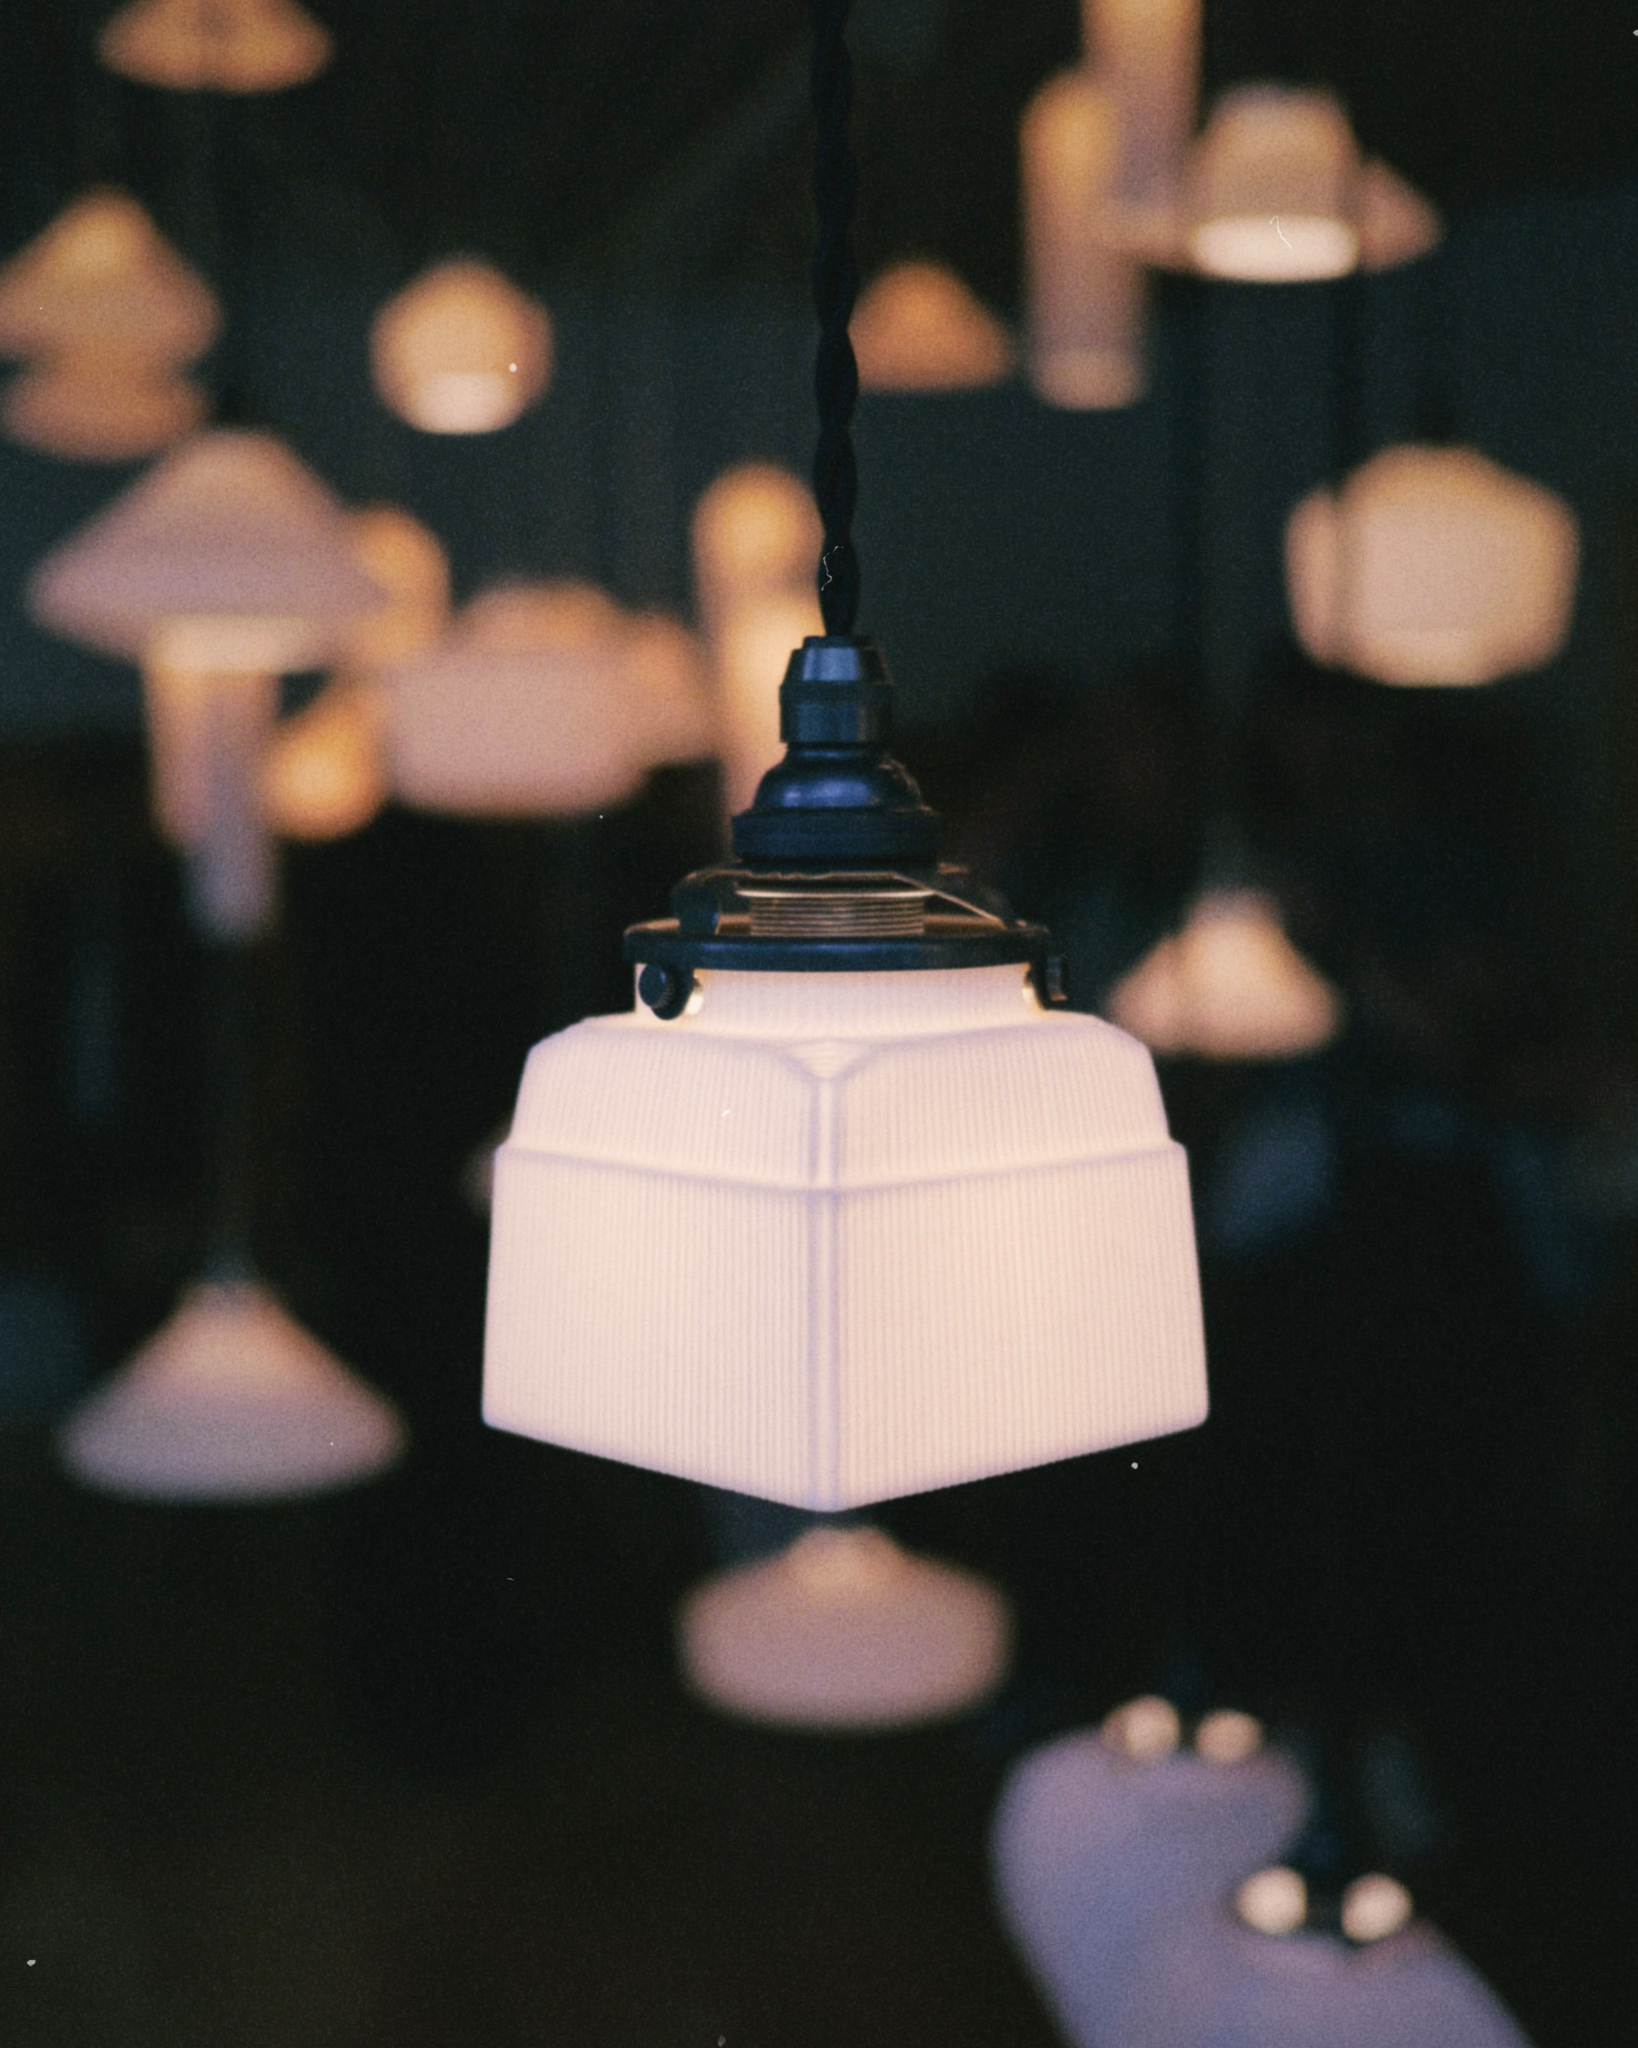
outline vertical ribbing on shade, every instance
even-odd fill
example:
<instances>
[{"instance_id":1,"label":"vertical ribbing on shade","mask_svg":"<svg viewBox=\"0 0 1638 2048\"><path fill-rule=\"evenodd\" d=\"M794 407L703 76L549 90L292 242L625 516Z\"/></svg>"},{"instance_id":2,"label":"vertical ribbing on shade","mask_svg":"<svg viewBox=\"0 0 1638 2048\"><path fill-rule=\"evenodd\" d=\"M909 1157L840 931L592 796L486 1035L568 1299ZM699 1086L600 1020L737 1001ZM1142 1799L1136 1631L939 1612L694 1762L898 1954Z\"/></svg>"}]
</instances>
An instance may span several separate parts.
<instances>
[{"instance_id":1,"label":"vertical ribbing on shade","mask_svg":"<svg viewBox=\"0 0 1638 2048\"><path fill-rule=\"evenodd\" d=\"M1205 1415L1204 1361L1185 1159L1169 1138L1149 1056L1134 1040L1093 1018L1041 1011L1018 966L901 974L703 975L698 1008L668 1024L645 1012L588 1021L534 1049L510 1138L497 1157L484 1413L496 1425L755 1494L824 1509L855 1505L1188 1427Z\"/></svg>"}]
</instances>

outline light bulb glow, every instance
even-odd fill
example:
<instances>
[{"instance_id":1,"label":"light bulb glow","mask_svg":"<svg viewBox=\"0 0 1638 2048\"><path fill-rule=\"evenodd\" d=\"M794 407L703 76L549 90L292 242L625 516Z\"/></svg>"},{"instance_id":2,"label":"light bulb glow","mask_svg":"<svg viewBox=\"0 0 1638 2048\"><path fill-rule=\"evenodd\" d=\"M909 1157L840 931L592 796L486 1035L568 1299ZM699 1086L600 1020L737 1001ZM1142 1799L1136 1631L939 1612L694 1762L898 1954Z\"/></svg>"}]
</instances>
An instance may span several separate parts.
<instances>
[{"instance_id":1,"label":"light bulb glow","mask_svg":"<svg viewBox=\"0 0 1638 2048\"><path fill-rule=\"evenodd\" d=\"M268 825L280 836L308 842L330 841L361 830L379 814L390 793L381 746L382 713L375 688L359 679L334 680L305 708L282 722L271 737L260 770L260 800Z\"/></svg>"},{"instance_id":2,"label":"light bulb glow","mask_svg":"<svg viewBox=\"0 0 1638 2048\"><path fill-rule=\"evenodd\" d=\"M679 1647L684 1672L694 1692L726 1712L786 1726L838 1729L887 1728L937 1720L969 1709L996 1688L1006 1668L1010 1635L1008 1612L996 1590L969 1574L905 1552L878 1528L810 1529L780 1556L722 1574L693 1591L678 1613Z\"/></svg>"},{"instance_id":3,"label":"light bulb glow","mask_svg":"<svg viewBox=\"0 0 1638 2048\"><path fill-rule=\"evenodd\" d=\"M1383 1873L1369 1873L1354 1880L1345 1890L1341 1904L1341 1924L1344 1935L1355 1943L1366 1944L1385 1939L1407 1927L1414 1915L1414 1902L1408 1890L1398 1881Z\"/></svg>"},{"instance_id":4,"label":"light bulb glow","mask_svg":"<svg viewBox=\"0 0 1638 2048\"><path fill-rule=\"evenodd\" d=\"M1235 1710L1223 1709L1204 1715L1195 1733L1194 1746L1198 1754L1209 1762L1224 1766L1238 1765L1260 1752L1263 1742L1262 1723L1252 1715Z\"/></svg>"},{"instance_id":5,"label":"light bulb glow","mask_svg":"<svg viewBox=\"0 0 1638 2048\"><path fill-rule=\"evenodd\" d=\"M1173 1703L1160 1696L1149 1695L1136 1698L1115 1709L1103 1722L1104 1739L1122 1754L1137 1762L1152 1763L1176 1751L1181 1740L1181 1720Z\"/></svg>"},{"instance_id":6,"label":"light bulb glow","mask_svg":"<svg viewBox=\"0 0 1638 2048\"><path fill-rule=\"evenodd\" d=\"M1235 1892L1235 1909L1243 1924L1262 1934L1275 1937L1292 1934L1303 1925L1308 1909L1307 1887L1301 1875L1287 1866L1275 1865L1257 1872L1243 1881Z\"/></svg>"},{"instance_id":7,"label":"light bulb glow","mask_svg":"<svg viewBox=\"0 0 1638 2048\"><path fill-rule=\"evenodd\" d=\"M1358 167L1356 146L1342 106L1327 92L1270 85L1247 85L1230 90L1219 99L1196 148L1191 172L1188 247L1195 264L1210 275L1253 282L1296 282L1334 278L1355 268L1360 248L1356 215Z\"/></svg>"}]
</instances>

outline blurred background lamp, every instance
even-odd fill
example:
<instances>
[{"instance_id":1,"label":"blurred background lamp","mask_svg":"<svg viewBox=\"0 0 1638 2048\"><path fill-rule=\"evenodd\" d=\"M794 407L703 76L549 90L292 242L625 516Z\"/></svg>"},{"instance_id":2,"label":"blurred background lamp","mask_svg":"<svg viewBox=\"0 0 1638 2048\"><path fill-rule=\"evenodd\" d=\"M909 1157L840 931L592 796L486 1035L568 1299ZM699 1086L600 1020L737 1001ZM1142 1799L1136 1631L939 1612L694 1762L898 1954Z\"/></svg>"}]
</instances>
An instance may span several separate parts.
<instances>
[{"instance_id":1,"label":"blurred background lamp","mask_svg":"<svg viewBox=\"0 0 1638 2048\"><path fill-rule=\"evenodd\" d=\"M1111 990L1107 1007L1112 1019L1156 1051L1219 1060L1291 1059L1322 1048L1338 1033L1344 1015L1341 995L1290 945L1271 899L1255 889L1210 889L1194 899L1181 930L1163 939Z\"/></svg>"},{"instance_id":2,"label":"blurred background lamp","mask_svg":"<svg viewBox=\"0 0 1638 2048\"><path fill-rule=\"evenodd\" d=\"M89 1396L63 1425L58 1442L63 1463L79 1481L106 1493L157 1501L247 1501L301 1495L354 1483L383 1469L404 1447L404 1429L392 1405L354 1376L254 1281L200 1281L188 1289L174 1314L123 1367Z\"/></svg>"},{"instance_id":3,"label":"blurred background lamp","mask_svg":"<svg viewBox=\"0 0 1638 2048\"><path fill-rule=\"evenodd\" d=\"M1143 393L1144 282L1140 263L1115 243L1112 205L1119 165L1120 117L1110 88L1081 70L1068 70L1053 77L1033 96L1022 117L1020 132L1022 205L1027 289L1027 373L1037 395L1049 405L1072 410L1120 408L1134 403Z\"/></svg>"},{"instance_id":4,"label":"blurred background lamp","mask_svg":"<svg viewBox=\"0 0 1638 2048\"><path fill-rule=\"evenodd\" d=\"M1257 1932L1272 1936L1289 1935L1303 1925L1308 1911L1307 1886L1301 1874L1288 1866L1276 1865L1264 1868L1244 1880L1235 1892L1235 1909L1243 1923Z\"/></svg>"},{"instance_id":5,"label":"blurred background lamp","mask_svg":"<svg viewBox=\"0 0 1638 2048\"><path fill-rule=\"evenodd\" d=\"M1268 84L1236 86L1219 98L1197 146L1191 176L1188 252L1197 267L1208 275L1251 282L1316 282L1352 271L1361 254L1356 214L1358 165L1355 141L1343 107L1330 92Z\"/></svg>"},{"instance_id":6,"label":"blurred background lamp","mask_svg":"<svg viewBox=\"0 0 1638 2048\"><path fill-rule=\"evenodd\" d=\"M390 796L381 735L382 713L378 697L367 682L350 678L333 680L304 708L281 722L268 741L260 769L261 808L271 830L282 837L311 842L334 840L362 829L376 817Z\"/></svg>"},{"instance_id":7,"label":"blurred background lamp","mask_svg":"<svg viewBox=\"0 0 1638 2048\"><path fill-rule=\"evenodd\" d=\"M1264 1733L1261 1721L1249 1714L1235 1709L1217 1709L1203 1716L1195 1730L1194 1745L1196 1752L1210 1762L1222 1765L1238 1764L1257 1754L1263 1745Z\"/></svg>"},{"instance_id":8,"label":"blurred background lamp","mask_svg":"<svg viewBox=\"0 0 1638 2048\"><path fill-rule=\"evenodd\" d=\"M1407 445L1384 449L1352 474L1338 492L1322 488L1299 502L1285 531L1287 588L1296 635L1312 658L1393 685L1438 687L1478 685L1549 662L1561 649L1571 624L1579 555L1578 529L1569 507L1553 491L1502 469L1471 448Z\"/></svg>"},{"instance_id":9,"label":"blurred background lamp","mask_svg":"<svg viewBox=\"0 0 1638 2048\"><path fill-rule=\"evenodd\" d=\"M1153 1762L1176 1751L1181 1739L1181 1720L1176 1708L1169 1700L1157 1695L1144 1695L1127 1702L1109 1713L1102 1726L1103 1738L1113 1749L1137 1762Z\"/></svg>"},{"instance_id":10,"label":"blurred background lamp","mask_svg":"<svg viewBox=\"0 0 1638 2048\"><path fill-rule=\"evenodd\" d=\"M1406 1927L1414 1916L1414 1900L1405 1885L1385 1873L1371 1872L1354 1879L1342 1894L1340 1913L1341 1930L1349 1940L1362 1945L1385 1939Z\"/></svg>"},{"instance_id":11,"label":"blurred background lamp","mask_svg":"<svg viewBox=\"0 0 1638 2048\"><path fill-rule=\"evenodd\" d=\"M1382 160L1368 157L1362 164L1356 188L1361 267L1368 272L1385 270L1415 261L1431 253L1443 239L1443 222L1439 213L1425 197Z\"/></svg>"},{"instance_id":12,"label":"blurred background lamp","mask_svg":"<svg viewBox=\"0 0 1638 2048\"><path fill-rule=\"evenodd\" d=\"M378 311L371 331L371 364L376 389L384 404L400 418L424 432L449 435L484 434L510 426L543 395L550 375L554 341L546 309L517 289L492 266L472 258L454 258L424 271Z\"/></svg>"},{"instance_id":13,"label":"blurred background lamp","mask_svg":"<svg viewBox=\"0 0 1638 2048\"><path fill-rule=\"evenodd\" d=\"M1181 183L1196 120L1201 40L1201 0L1082 0L1083 42L1088 67L1108 87L1118 111L1118 165L1111 196L1124 241L1136 249L1166 249L1175 236Z\"/></svg>"},{"instance_id":14,"label":"blurred background lamp","mask_svg":"<svg viewBox=\"0 0 1638 2048\"><path fill-rule=\"evenodd\" d=\"M882 271L860 298L850 326L862 390L927 394L972 389L1000 382L1012 372L1013 349L1007 330L949 267L926 261L903 261Z\"/></svg>"},{"instance_id":15,"label":"blurred background lamp","mask_svg":"<svg viewBox=\"0 0 1638 2048\"><path fill-rule=\"evenodd\" d=\"M207 396L196 382L152 363L119 354L75 349L25 369L10 381L0 402L0 420L9 439L67 460L121 462L149 456L194 431L207 413Z\"/></svg>"},{"instance_id":16,"label":"blurred background lamp","mask_svg":"<svg viewBox=\"0 0 1638 2048\"><path fill-rule=\"evenodd\" d=\"M450 615L450 573L447 555L436 535L412 515L391 504L375 504L346 515L352 557L384 594L384 602L348 620L337 654L337 667L353 675L370 675L435 645L447 628Z\"/></svg>"},{"instance_id":17,"label":"blurred background lamp","mask_svg":"<svg viewBox=\"0 0 1638 2048\"><path fill-rule=\"evenodd\" d=\"M304 83L324 69L333 53L329 33L294 0L134 0L108 18L97 38L98 55L106 68L142 84L178 91L247 94L281 90Z\"/></svg>"},{"instance_id":18,"label":"blurred background lamp","mask_svg":"<svg viewBox=\"0 0 1638 2048\"><path fill-rule=\"evenodd\" d=\"M679 1650L685 1677L698 1696L729 1713L788 1726L838 1730L901 1727L964 1712L992 1693L1005 1673L1011 1632L1006 1602L994 1588L969 1573L907 1553L879 1528L817 1526L776 1556L720 1573L689 1594L678 1615Z\"/></svg>"}]
</instances>

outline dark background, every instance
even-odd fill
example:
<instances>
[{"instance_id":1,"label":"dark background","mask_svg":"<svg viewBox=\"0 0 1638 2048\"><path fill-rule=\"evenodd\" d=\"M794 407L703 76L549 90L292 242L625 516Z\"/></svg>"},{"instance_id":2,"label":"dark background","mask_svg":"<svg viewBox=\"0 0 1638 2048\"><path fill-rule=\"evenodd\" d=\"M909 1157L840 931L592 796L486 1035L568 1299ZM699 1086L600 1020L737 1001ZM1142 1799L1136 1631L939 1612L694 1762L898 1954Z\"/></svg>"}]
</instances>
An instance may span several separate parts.
<instances>
[{"instance_id":1,"label":"dark background","mask_svg":"<svg viewBox=\"0 0 1638 2048\"><path fill-rule=\"evenodd\" d=\"M952 1730L848 1743L750 1733L687 1704L670 1664L669 1610L713 1560L716 1522L689 1487L484 1433L476 1421L484 1236L458 1189L470 1150L504 1120L531 1039L628 996L617 934L716 844L710 772L663 774L626 814L569 828L467 826L391 810L354 840L287 854L285 922L261 959L258 1254L295 1312L410 1412L417 1448L400 1473L348 1500L241 1512L120 1507L74 1492L52 1466L49 1420L161 1318L202 1251L202 974L172 863L147 826L135 675L32 634L16 602L26 568L130 474L0 451L0 2033L27 2048L375 2048L592 2044L1048 2043L1051 2028L992 1920L983 1854L987 1815L1008 1757L1155 1684L1326 1734L1354 1780L1399 1774L1375 1819L1421 1898L1549 2048L1598 2048L1627 2038L1634 1878L1634 1450L1638 537L1638 39L1613 7L1223 3L1207 7L1207 78L1320 77L1346 94L1362 138L1449 210L1437 258L1357 288L1158 290L1148 399L1125 415L1055 415L1016 386L949 400L866 400L859 419L866 613L902 679L908 758L965 853L1059 930L1088 1005L1173 918L1194 877L1225 731L1252 853L1302 944L1349 996L1350 1028L1327 1054L1267 1071L1168 1066L1162 1080L1197 1186L1216 1412L1193 1436L891 1506L883 1520L906 1539L995 1574L1017 1602L1019 1669L996 1705ZM0 23L0 247L17 248L88 180L126 182L214 278L231 321L208 371L228 415L272 425L349 498L395 497L445 539L462 596L507 572L591 574L628 601L688 606L686 513L712 475L745 455L805 462L808 215L801 6L412 1L323 7L339 58L310 88L243 105L175 100L104 76L88 55L100 8L24 6ZM1306 668L1287 644L1278 534L1301 490L1431 415L1571 500L1585 544L1575 632L1550 669L1473 694L1406 696ZM1076 11L1059 0L859 0L862 267L930 250L1017 314L1015 124L1026 97L1075 50ZM445 444L398 426L370 394L364 340L372 308L430 257L469 247L499 260L552 307L560 361L545 404L502 436Z\"/></svg>"}]
</instances>

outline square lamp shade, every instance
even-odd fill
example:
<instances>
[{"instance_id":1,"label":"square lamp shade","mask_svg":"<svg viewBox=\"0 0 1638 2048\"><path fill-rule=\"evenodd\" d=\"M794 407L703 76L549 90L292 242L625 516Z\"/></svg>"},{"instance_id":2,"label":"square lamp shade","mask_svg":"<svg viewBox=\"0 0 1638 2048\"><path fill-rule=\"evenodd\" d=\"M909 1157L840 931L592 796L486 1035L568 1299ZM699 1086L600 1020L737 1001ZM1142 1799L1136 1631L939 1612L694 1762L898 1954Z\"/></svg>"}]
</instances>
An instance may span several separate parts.
<instances>
[{"instance_id":1,"label":"square lamp shade","mask_svg":"<svg viewBox=\"0 0 1638 2048\"><path fill-rule=\"evenodd\" d=\"M1023 965L884 972L699 971L684 1011L666 1021L646 1009L588 1020L537 1045L528 1061L512 1131L496 1162L483 1412L493 1426L812 1510L836 1510L1084 1453L1196 1425L1207 1412L1204 1355L1186 1159L1168 1134L1152 1060L1143 1045L1095 1017L1043 1009Z\"/></svg>"}]
</instances>

